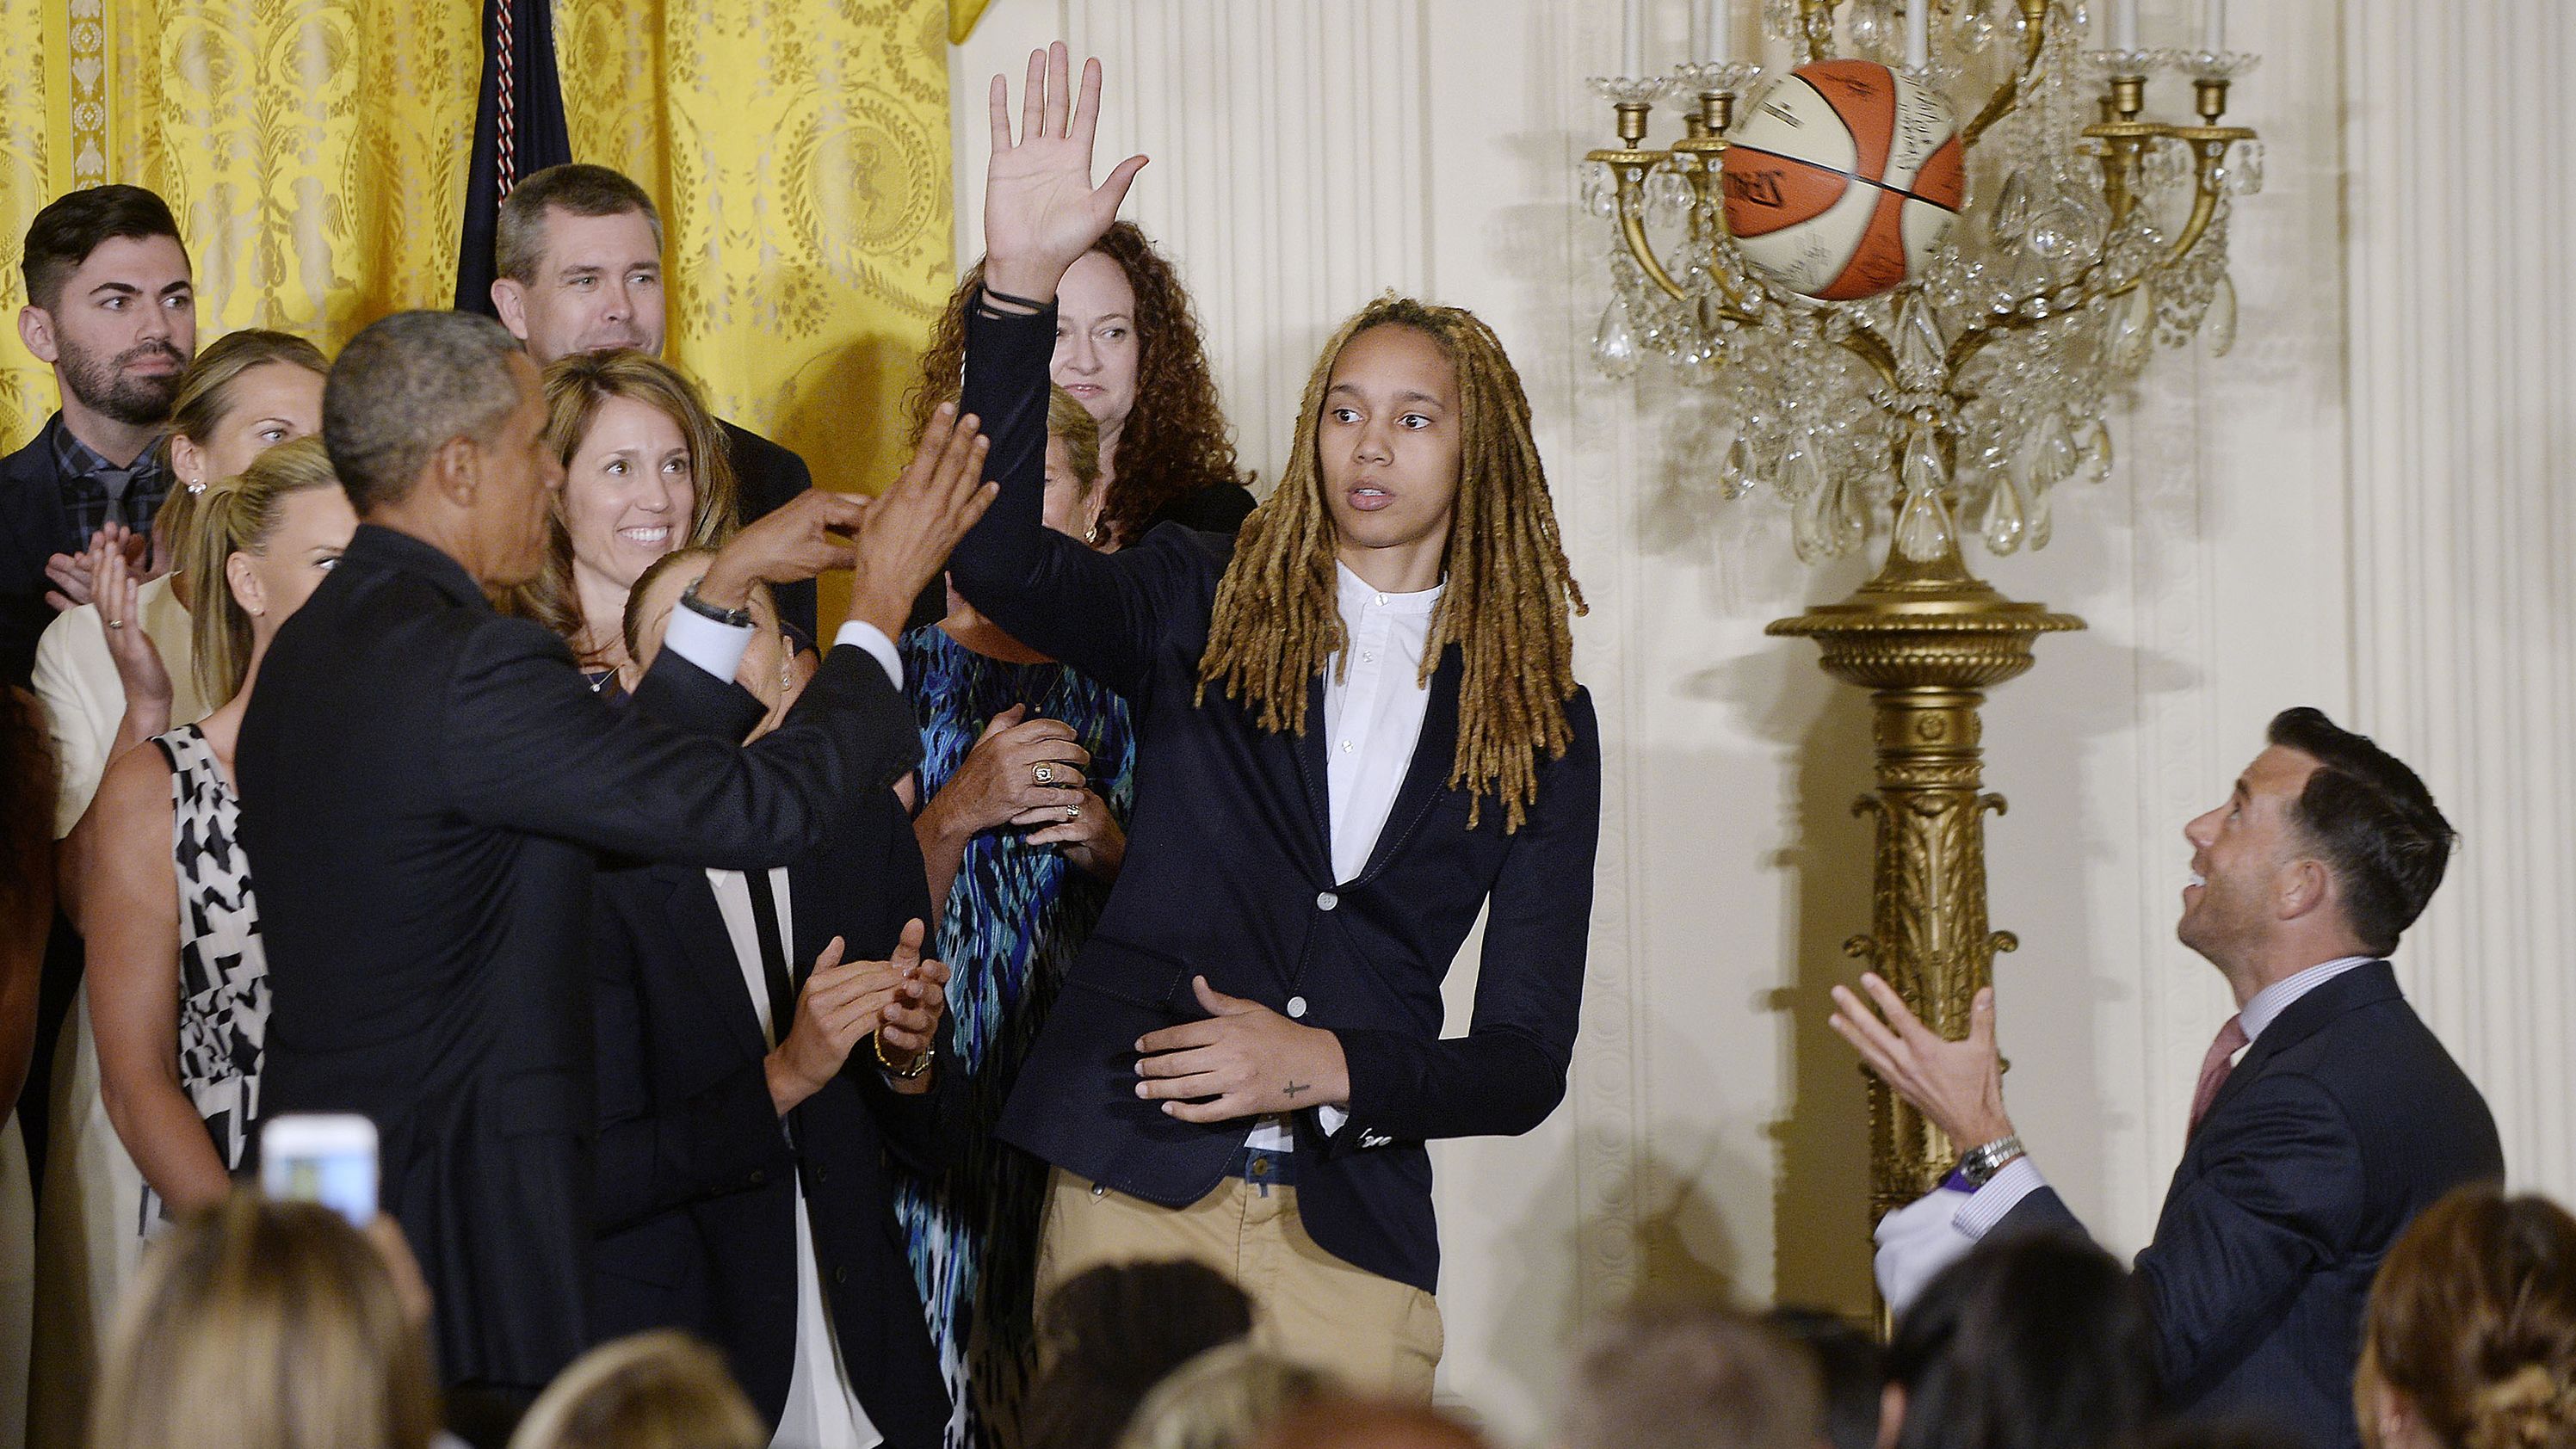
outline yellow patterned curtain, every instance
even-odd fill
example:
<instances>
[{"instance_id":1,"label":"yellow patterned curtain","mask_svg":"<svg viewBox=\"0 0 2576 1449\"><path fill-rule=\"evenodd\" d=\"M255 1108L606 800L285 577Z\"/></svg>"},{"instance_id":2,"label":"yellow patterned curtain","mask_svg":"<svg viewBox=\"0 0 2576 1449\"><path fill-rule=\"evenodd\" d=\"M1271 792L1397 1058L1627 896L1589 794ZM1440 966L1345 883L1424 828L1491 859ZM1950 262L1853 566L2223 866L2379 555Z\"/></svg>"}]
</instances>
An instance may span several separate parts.
<instances>
[{"instance_id":1,"label":"yellow patterned curtain","mask_svg":"<svg viewBox=\"0 0 2576 1449\"><path fill-rule=\"evenodd\" d=\"M0 287L17 302L16 261L27 221L57 192L111 180L147 186L169 200L196 264L201 340L252 325L296 331L332 350L372 319L403 307L445 305L452 292L463 184L480 75L479 0L0 0L0 256L10 264ZM16 446L54 406L51 376L11 340L0 390L0 446Z\"/></svg>"},{"instance_id":2,"label":"yellow patterned curtain","mask_svg":"<svg viewBox=\"0 0 2576 1449\"><path fill-rule=\"evenodd\" d=\"M574 157L624 170L656 197L665 217L670 356L702 383L717 411L802 453L822 486L874 493L890 480L902 457L898 404L931 323L954 282L944 0L557 0L555 37Z\"/></svg>"},{"instance_id":3,"label":"yellow patterned curtain","mask_svg":"<svg viewBox=\"0 0 2576 1449\"><path fill-rule=\"evenodd\" d=\"M0 0L0 298L9 299L5 310L13 319L22 289L18 279L24 230L49 196L50 178L59 173L52 160L52 120L60 109L67 129L69 76L66 55L64 0ZM13 324L0 344L0 450L13 449L34 433L55 404L52 377L17 341Z\"/></svg>"}]
</instances>

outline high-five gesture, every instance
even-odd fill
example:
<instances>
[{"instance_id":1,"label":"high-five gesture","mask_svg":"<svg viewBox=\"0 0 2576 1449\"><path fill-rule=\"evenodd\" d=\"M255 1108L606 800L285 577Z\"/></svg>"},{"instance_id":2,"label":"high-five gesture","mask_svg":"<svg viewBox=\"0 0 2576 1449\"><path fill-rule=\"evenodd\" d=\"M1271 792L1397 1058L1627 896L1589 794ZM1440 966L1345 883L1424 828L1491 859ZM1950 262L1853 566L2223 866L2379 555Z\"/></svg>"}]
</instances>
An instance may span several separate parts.
<instances>
[{"instance_id":1,"label":"high-five gesture","mask_svg":"<svg viewBox=\"0 0 2576 1449\"><path fill-rule=\"evenodd\" d=\"M1107 231L1145 157L1131 155L1095 188L1091 176L1102 72L1097 59L1085 62L1079 97L1072 92L1068 47L1059 42L1030 56L1017 141L1013 137L1006 77L995 75L988 90L992 140L984 207L987 285L997 291L1040 303L1051 299L1064 272Z\"/></svg>"}]
</instances>

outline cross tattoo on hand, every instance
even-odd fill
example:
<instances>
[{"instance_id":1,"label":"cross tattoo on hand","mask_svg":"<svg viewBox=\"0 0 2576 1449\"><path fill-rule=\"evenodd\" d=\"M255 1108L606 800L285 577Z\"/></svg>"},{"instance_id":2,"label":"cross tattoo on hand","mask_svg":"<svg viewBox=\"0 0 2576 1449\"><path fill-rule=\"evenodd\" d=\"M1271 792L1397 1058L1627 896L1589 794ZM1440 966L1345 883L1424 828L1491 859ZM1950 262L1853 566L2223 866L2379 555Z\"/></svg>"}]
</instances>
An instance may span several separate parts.
<instances>
[{"instance_id":1,"label":"cross tattoo on hand","mask_svg":"<svg viewBox=\"0 0 2576 1449\"><path fill-rule=\"evenodd\" d=\"M1309 1090L1311 1085L1291 1080L1282 1087L1283 1095L1293 1098Z\"/></svg>"}]
</instances>

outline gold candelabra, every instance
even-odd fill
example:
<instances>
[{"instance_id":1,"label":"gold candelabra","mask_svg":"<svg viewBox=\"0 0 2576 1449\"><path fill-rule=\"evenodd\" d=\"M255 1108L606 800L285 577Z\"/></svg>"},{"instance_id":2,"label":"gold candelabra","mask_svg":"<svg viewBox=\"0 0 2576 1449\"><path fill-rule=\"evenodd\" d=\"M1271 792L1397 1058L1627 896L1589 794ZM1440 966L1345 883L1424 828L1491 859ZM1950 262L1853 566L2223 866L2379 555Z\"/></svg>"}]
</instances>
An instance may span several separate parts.
<instances>
[{"instance_id":1,"label":"gold candelabra","mask_svg":"<svg viewBox=\"0 0 2576 1449\"><path fill-rule=\"evenodd\" d=\"M1956 105L1974 199L1929 269L1882 298L1826 303L1792 293L1748 264L1725 227L1723 154L1754 65L1693 63L1666 77L1596 81L1614 107L1619 145L1588 153L1587 202L1616 229L1610 260L1615 292L1595 347L1605 368L1622 376L1653 350L1714 391L1736 434L1718 473L1728 497L1771 489L1789 502L1800 557L1833 558L1887 533L1885 566L1850 598L1771 623L1768 633L1815 638L1828 674L1873 692L1877 790L1855 806L1876 820L1872 924L1844 949L1875 967L1937 1031L1963 1036L1971 1000L2015 938L1988 923L1983 815L2005 801L1982 791L1979 709L1986 689L2028 671L2037 635L2083 628L2081 619L2007 598L1970 572L1959 544L1968 524L1993 554L2048 542L2050 489L2071 476L2109 472L2106 412L2160 340L2174 346L2205 330L2219 353L2233 337L2235 299L2224 268L2230 199L2260 185L2253 131L2222 124L2230 83L2255 57L2218 51L2076 50L2073 14L2051 0L1914 0L1929 5L1946 43L1909 57L1914 81L1977 103ZM1957 1148L1872 1078L1872 1220L1938 1185ZM1770 0L1773 29L1801 65L1834 57L1841 0ZM2161 69L2191 77L2193 123L2144 119L2150 76ZM1655 99L1684 96L1683 134L1662 149L1646 144ZM1867 8L1890 0L1849 0L1843 34L1869 52ZM2078 84L2098 79L2089 118Z\"/></svg>"}]
</instances>

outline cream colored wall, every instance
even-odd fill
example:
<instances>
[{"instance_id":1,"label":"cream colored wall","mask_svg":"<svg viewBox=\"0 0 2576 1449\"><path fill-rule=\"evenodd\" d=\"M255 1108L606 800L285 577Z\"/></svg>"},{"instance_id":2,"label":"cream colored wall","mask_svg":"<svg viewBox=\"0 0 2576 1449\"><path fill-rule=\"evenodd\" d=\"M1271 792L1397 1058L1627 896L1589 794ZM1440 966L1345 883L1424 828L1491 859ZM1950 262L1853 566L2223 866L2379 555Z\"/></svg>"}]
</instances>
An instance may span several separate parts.
<instances>
[{"instance_id":1,"label":"cream colored wall","mask_svg":"<svg viewBox=\"0 0 2576 1449\"><path fill-rule=\"evenodd\" d=\"M2062 498L2054 546L1986 569L2006 591L2083 614L2091 630L2041 642L2039 667L1988 708L1989 783L2015 805L1989 827L1995 921L2025 943L1998 967L2014 1112L2043 1167L2111 1246L2132 1251L2150 1235L2201 1053L2230 1006L2212 971L2170 939L2186 862L2181 823L2222 796L2276 709L2313 701L2421 766L2468 837L2451 882L2400 960L2419 1003L2494 1100L2518 1180L2576 1199L2569 1049L2576 1046L2576 776L2560 749L2576 700L2568 245L2571 120L2549 98L2576 45L2576 19L2550 0L2282 0L2234 7L2237 43L2265 54L2234 112L2267 136L2267 189L2240 210L2235 253L2243 339L2226 359L2167 353L2114 427L2120 462L2110 483ZM1848 591L1861 571L1795 566L1776 508L1715 501L1708 460L1678 440L1669 382L1609 383L1588 362L1608 237L1573 207L1575 162L1608 128L1582 77L1613 68L1619 6L1530 0L1001 0L957 57L960 256L976 255L985 78L1059 35L1111 66L1103 153L1153 155L1128 210L1178 258L1197 295L1247 457L1274 477L1307 365L1337 319L1388 285L1476 308L1495 324L1525 374L1574 560L1593 606L1579 637L1606 734L1603 832L1582 1040L1569 1105L1529 1137L1438 1147L1449 1345L1442 1386L1524 1443L1541 1438L1560 1396L1567 1337L1585 1314L1651 1284L1706 1284L1860 1311L1868 1303L1860 1078L1823 1023L1826 987L1851 975L1835 946L1866 923L1868 837L1846 810L1867 779L1866 705L1816 670L1811 645L1762 637L1763 622ZM2148 3L2149 31L2183 32L2182 0ZM1659 0L1656 19L1677 48L1684 7Z\"/></svg>"}]
</instances>

